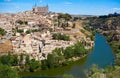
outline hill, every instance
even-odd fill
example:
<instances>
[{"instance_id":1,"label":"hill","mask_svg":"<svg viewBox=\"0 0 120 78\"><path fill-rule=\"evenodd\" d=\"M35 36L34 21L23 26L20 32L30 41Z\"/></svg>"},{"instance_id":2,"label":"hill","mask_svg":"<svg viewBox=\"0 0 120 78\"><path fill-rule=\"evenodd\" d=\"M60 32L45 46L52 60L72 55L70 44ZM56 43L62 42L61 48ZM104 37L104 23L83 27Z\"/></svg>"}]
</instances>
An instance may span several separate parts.
<instances>
[{"instance_id":1,"label":"hill","mask_svg":"<svg viewBox=\"0 0 120 78\"><path fill-rule=\"evenodd\" d=\"M106 35L109 37L107 37L109 41L119 41L120 43L120 14L114 13L115 14L111 14L102 16L94 17L89 17L85 19L89 21L89 22L84 23L84 26L87 27L89 26L95 29L99 32L100 32L106 36Z\"/></svg>"}]
</instances>

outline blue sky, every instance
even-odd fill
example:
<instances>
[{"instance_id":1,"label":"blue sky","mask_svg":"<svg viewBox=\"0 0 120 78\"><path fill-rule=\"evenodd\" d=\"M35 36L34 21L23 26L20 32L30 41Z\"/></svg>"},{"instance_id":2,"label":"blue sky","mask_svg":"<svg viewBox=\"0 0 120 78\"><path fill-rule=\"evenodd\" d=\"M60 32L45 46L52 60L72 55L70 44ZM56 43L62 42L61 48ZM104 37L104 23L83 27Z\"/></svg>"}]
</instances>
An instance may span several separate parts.
<instances>
[{"instance_id":1,"label":"blue sky","mask_svg":"<svg viewBox=\"0 0 120 78\"><path fill-rule=\"evenodd\" d=\"M60 12L73 14L77 14L92 15L105 15L111 13L117 12L120 13L120 0L0 0L0 13L12 13L24 11L28 10L32 10L32 8L35 4L35 3L39 6L44 6L48 4L49 6L49 10L55 12Z\"/></svg>"}]
</instances>

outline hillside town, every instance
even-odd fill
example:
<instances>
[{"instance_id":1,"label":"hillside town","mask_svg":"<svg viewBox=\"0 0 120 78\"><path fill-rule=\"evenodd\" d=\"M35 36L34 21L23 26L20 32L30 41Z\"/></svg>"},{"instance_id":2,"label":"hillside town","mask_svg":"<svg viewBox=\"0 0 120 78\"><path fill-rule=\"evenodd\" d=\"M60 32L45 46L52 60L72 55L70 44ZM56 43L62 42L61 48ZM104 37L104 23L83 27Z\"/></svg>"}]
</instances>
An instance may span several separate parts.
<instances>
[{"instance_id":1,"label":"hillside town","mask_svg":"<svg viewBox=\"0 0 120 78\"><path fill-rule=\"evenodd\" d=\"M0 78L120 78L120 0L63 0L0 0Z\"/></svg>"},{"instance_id":2,"label":"hillside town","mask_svg":"<svg viewBox=\"0 0 120 78\"><path fill-rule=\"evenodd\" d=\"M78 22L79 21L73 21L72 18L66 22L65 18L64 20L63 18L58 20L60 13L49 12L49 6L41 7L35 5L31 11L20 12L18 13L12 14L8 13L4 14L0 14L0 28L4 29L6 32L7 33L3 36L0 35L0 54L6 54L4 53L10 52L14 54L28 54L32 60L33 58L36 60L42 60L47 59L47 55L51 53L56 48L62 48L64 49L69 46L73 45L79 41L82 42L89 43L89 45L86 45L85 48L87 49L91 49L94 45L94 41L90 40L92 39L86 36L88 35L91 35L91 33L87 31L82 28ZM53 34L56 34L54 33L59 33L67 35L70 37L70 40L59 40L53 39ZM82 30L86 31L84 32L82 32ZM5 44L5 46L2 45Z\"/></svg>"}]
</instances>

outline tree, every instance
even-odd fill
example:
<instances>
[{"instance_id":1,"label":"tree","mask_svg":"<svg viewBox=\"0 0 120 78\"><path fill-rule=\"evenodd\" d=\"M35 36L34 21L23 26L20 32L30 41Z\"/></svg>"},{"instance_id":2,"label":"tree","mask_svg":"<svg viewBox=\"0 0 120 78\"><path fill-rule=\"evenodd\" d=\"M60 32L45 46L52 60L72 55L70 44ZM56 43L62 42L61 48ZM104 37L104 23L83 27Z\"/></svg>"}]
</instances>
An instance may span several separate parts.
<instances>
[{"instance_id":1,"label":"tree","mask_svg":"<svg viewBox=\"0 0 120 78\"><path fill-rule=\"evenodd\" d=\"M0 56L0 63L4 65L14 66L18 65L18 55L11 55L10 53L7 55Z\"/></svg>"},{"instance_id":2,"label":"tree","mask_svg":"<svg viewBox=\"0 0 120 78\"><path fill-rule=\"evenodd\" d=\"M62 40L69 41L70 39L70 37L64 34L59 33L55 33L52 35L53 39L58 40Z\"/></svg>"},{"instance_id":3,"label":"tree","mask_svg":"<svg viewBox=\"0 0 120 78\"><path fill-rule=\"evenodd\" d=\"M119 66L120 66L120 53L117 53L116 55L115 64Z\"/></svg>"},{"instance_id":4,"label":"tree","mask_svg":"<svg viewBox=\"0 0 120 78\"><path fill-rule=\"evenodd\" d=\"M31 32L32 31L28 30L27 29L26 34L30 34Z\"/></svg>"},{"instance_id":5,"label":"tree","mask_svg":"<svg viewBox=\"0 0 120 78\"><path fill-rule=\"evenodd\" d=\"M59 62L57 57L56 57L52 54L48 54L47 59L48 68L53 68L58 66Z\"/></svg>"},{"instance_id":6,"label":"tree","mask_svg":"<svg viewBox=\"0 0 120 78\"><path fill-rule=\"evenodd\" d=\"M16 31L19 33L23 33L23 31L24 30L20 29Z\"/></svg>"},{"instance_id":7,"label":"tree","mask_svg":"<svg viewBox=\"0 0 120 78\"><path fill-rule=\"evenodd\" d=\"M20 66L24 65L23 64L24 56L22 53L20 56Z\"/></svg>"},{"instance_id":8,"label":"tree","mask_svg":"<svg viewBox=\"0 0 120 78\"><path fill-rule=\"evenodd\" d=\"M27 25L29 23L27 21L19 20L16 21L16 22L21 25L23 24Z\"/></svg>"},{"instance_id":9,"label":"tree","mask_svg":"<svg viewBox=\"0 0 120 78\"><path fill-rule=\"evenodd\" d=\"M41 69L43 70L48 69L47 62L47 60L41 60Z\"/></svg>"},{"instance_id":10,"label":"tree","mask_svg":"<svg viewBox=\"0 0 120 78\"><path fill-rule=\"evenodd\" d=\"M69 46L71 47L67 47L64 51L64 55L66 59L68 58L72 58L74 55L74 46Z\"/></svg>"},{"instance_id":11,"label":"tree","mask_svg":"<svg viewBox=\"0 0 120 78\"><path fill-rule=\"evenodd\" d=\"M74 22L72 28L75 28L76 26L76 24Z\"/></svg>"},{"instance_id":12,"label":"tree","mask_svg":"<svg viewBox=\"0 0 120 78\"><path fill-rule=\"evenodd\" d=\"M0 28L0 35L4 36L6 33L6 31L4 29Z\"/></svg>"},{"instance_id":13,"label":"tree","mask_svg":"<svg viewBox=\"0 0 120 78\"><path fill-rule=\"evenodd\" d=\"M30 63L30 59L29 55L26 55L25 61L26 59L26 64L29 64Z\"/></svg>"},{"instance_id":14,"label":"tree","mask_svg":"<svg viewBox=\"0 0 120 78\"><path fill-rule=\"evenodd\" d=\"M19 20L16 22L20 24L21 25L25 23L21 20Z\"/></svg>"},{"instance_id":15,"label":"tree","mask_svg":"<svg viewBox=\"0 0 120 78\"><path fill-rule=\"evenodd\" d=\"M67 14L59 14L58 19L64 18L67 22L68 21L72 18L71 15Z\"/></svg>"},{"instance_id":16,"label":"tree","mask_svg":"<svg viewBox=\"0 0 120 78\"><path fill-rule=\"evenodd\" d=\"M64 59L63 50L62 48L57 48L53 50L52 53L56 60L56 66L60 66L60 64L62 64L63 63L65 58ZM59 65L57 64L58 61Z\"/></svg>"},{"instance_id":17,"label":"tree","mask_svg":"<svg viewBox=\"0 0 120 78\"><path fill-rule=\"evenodd\" d=\"M68 21L70 21L71 17L72 19L71 15L67 14L59 14L58 18L58 27L60 25L60 21L59 20L63 20L64 19L65 20L63 24L62 22L62 26L63 28L67 26L68 28Z\"/></svg>"},{"instance_id":18,"label":"tree","mask_svg":"<svg viewBox=\"0 0 120 78\"><path fill-rule=\"evenodd\" d=\"M59 34L55 33L52 35L53 39L59 39L57 38L58 36L57 35Z\"/></svg>"},{"instance_id":19,"label":"tree","mask_svg":"<svg viewBox=\"0 0 120 78\"><path fill-rule=\"evenodd\" d=\"M0 78L20 78L17 71L12 68L9 66L0 64Z\"/></svg>"},{"instance_id":20,"label":"tree","mask_svg":"<svg viewBox=\"0 0 120 78\"><path fill-rule=\"evenodd\" d=\"M11 59L9 55L4 55L0 57L0 62L4 65L11 65L10 61Z\"/></svg>"},{"instance_id":21,"label":"tree","mask_svg":"<svg viewBox=\"0 0 120 78\"><path fill-rule=\"evenodd\" d=\"M57 56L62 56L62 49L60 48L56 48L51 52Z\"/></svg>"},{"instance_id":22,"label":"tree","mask_svg":"<svg viewBox=\"0 0 120 78\"><path fill-rule=\"evenodd\" d=\"M87 50L85 49L83 44L79 42L76 42L78 43L74 45L75 47L75 56L81 56L87 53Z\"/></svg>"},{"instance_id":23,"label":"tree","mask_svg":"<svg viewBox=\"0 0 120 78\"><path fill-rule=\"evenodd\" d=\"M18 55L12 55L10 58L11 65L13 66L17 66L18 64Z\"/></svg>"},{"instance_id":24,"label":"tree","mask_svg":"<svg viewBox=\"0 0 120 78\"><path fill-rule=\"evenodd\" d=\"M39 61L35 61L35 59L32 59L30 62L30 66L29 64L30 67L29 68L30 72L34 72L36 70L40 67L40 65Z\"/></svg>"},{"instance_id":25,"label":"tree","mask_svg":"<svg viewBox=\"0 0 120 78\"><path fill-rule=\"evenodd\" d=\"M54 56L52 54L48 54L47 59L47 63L49 68L54 68L54 64L55 60Z\"/></svg>"},{"instance_id":26,"label":"tree","mask_svg":"<svg viewBox=\"0 0 120 78\"><path fill-rule=\"evenodd\" d=\"M87 53L87 51L84 47L84 46L81 42L77 42L75 45L67 47L64 51L64 54L65 58L79 57Z\"/></svg>"}]
</instances>

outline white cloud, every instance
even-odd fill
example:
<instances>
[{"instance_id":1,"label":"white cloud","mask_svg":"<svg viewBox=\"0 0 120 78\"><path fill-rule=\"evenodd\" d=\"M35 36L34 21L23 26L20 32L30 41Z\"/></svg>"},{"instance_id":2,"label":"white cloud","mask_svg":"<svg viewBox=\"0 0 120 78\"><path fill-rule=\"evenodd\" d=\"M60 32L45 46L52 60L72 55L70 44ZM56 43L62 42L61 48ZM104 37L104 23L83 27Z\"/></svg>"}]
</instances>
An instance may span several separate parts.
<instances>
[{"instance_id":1,"label":"white cloud","mask_svg":"<svg viewBox=\"0 0 120 78\"><path fill-rule=\"evenodd\" d=\"M73 3L69 2L64 2L65 5L71 5Z\"/></svg>"},{"instance_id":2,"label":"white cloud","mask_svg":"<svg viewBox=\"0 0 120 78\"><path fill-rule=\"evenodd\" d=\"M11 0L3 0L7 2L13 1Z\"/></svg>"},{"instance_id":3,"label":"white cloud","mask_svg":"<svg viewBox=\"0 0 120 78\"><path fill-rule=\"evenodd\" d=\"M40 4L41 3L45 0L40 0Z\"/></svg>"},{"instance_id":4,"label":"white cloud","mask_svg":"<svg viewBox=\"0 0 120 78\"><path fill-rule=\"evenodd\" d=\"M113 10L120 11L120 8L113 8Z\"/></svg>"}]
</instances>

